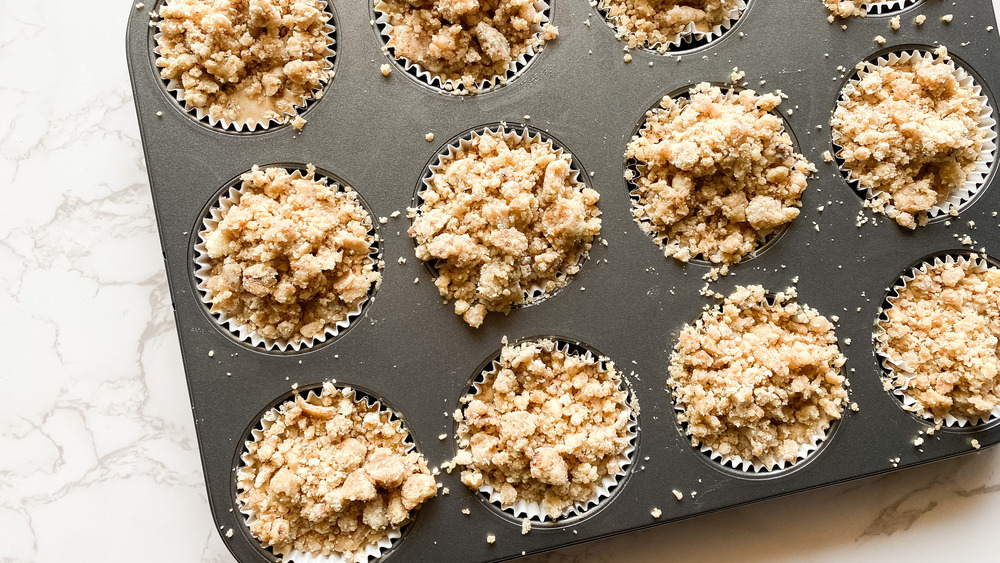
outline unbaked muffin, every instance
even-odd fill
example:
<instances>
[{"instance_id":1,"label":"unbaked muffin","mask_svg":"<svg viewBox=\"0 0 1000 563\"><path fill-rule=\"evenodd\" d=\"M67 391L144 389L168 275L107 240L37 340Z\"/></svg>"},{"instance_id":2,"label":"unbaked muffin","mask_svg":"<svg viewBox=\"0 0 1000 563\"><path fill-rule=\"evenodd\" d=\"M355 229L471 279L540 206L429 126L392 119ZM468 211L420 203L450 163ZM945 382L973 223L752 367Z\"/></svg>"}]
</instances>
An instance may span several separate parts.
<instances>
[{"instance_id":1,"label":"unbaked muffin","mask_svg":"<svg viewBox=\"0 0 1000 563\"><path fill-rule=\"evenodd\" d=\"M304 106L308 100L318 98L322 85L332 77L332 29L324 0L168 0L159 9L159 31L156 37L159 74L180 90L185 107L207 115L212 123L235 124L238 130L244 126L250 129L296 116L296 106Z\"/></svg>"},{"instance_id":2,"label":"unbaked muffin","mask_svg":"<svg viewBox=\"0 0 1000 563\"><path fill-rule=\"evenodd\" d=\"M868 193L867 206L884 213L900 225L911 229L927 221L927 212L938 206L945 206L945 212L958 213L946 201L964 185L979 161L987 131L979 122L984 100L974 86L960 81L945 48L941 47L934 53L905 53L884 64L867 64L844 90L831 122L833 142L840 147L837 156L843 160L843 167L860 188Z\"/></svg>"},{"instance_id":3,"label":"unbaked muffin","mask_svg":"<svg viewBox=\"0 0 1000 563\"><path fill-rule=\"evenodd\" d=\"M990 419L1000 406L1000 271L974 255L970 258L938 260L923 265L912 272L912 279L895 288L896 296L889 296L889 307L879 321L876 336L880 353L892 369L887 382L904 397L907 409L921 416L939 421L951 418L974 422Z\"/></svg>"},{"instance_id":4,"label":"unbaked muffin","mask_svg":"<svg viewBox=\"0 0 1000 563\"><path fill-rule=\"evenodd\" d=\"M693 445L708 451L735 466L769 470L793 464L822 437L833 421L840 419L847 399L841 368L846 361L838 347L833 324L816 310L794 303L795 292L779 293L769 302L763 286L738 287L719 307L706 310L697 321L683 327L671 358L668 383L679 418Z\"/></svg>"},{"instance_id":5,"label":"unbaked muffin","mask_svg":"<svg viewBox=\"0 0 1000 563\"><path fill-rule=\"evenodd\" d=\"M298 172L275 167L263 169L256 167L242 175L237 202L226 196L200 236L203 246L198 255L200 285L211 308L223 320L265 339L293 344L309 343L335 328L352 314L356 314L381 276L371 254L376 243L371 219L354 191L336 186L315 177L315 168L310 165L305 176Z\"/></svg>"},{"instance_id":6,"label":"unbaked muffin","mask_svg":"<svg viewBox=\"0 0 1000 563\"><path fill-rule=\"evenodd\" d=\"M476 392L463 398L463 406L457 411L459 450L452 464L462 467L462 482L476 491L488 486L492 499L506 509L522 501L538 509L528 514L557 519L574 506L586 507L588 503L606 495L623 469L634 432L634 407L630 405L619 373L613 365L603 366L600 360L567 352L565 346L551 340L545 339L504 346L497 364L475 386Z\"/></svg>"},{"instance_id":7,"label":"unbaked muffin","mask_svg":"<svg viewBox=\"0 0 1000 563\"><path fill-rule=\"evenodd\" d=\"M740 261L799 215L800 198L815 167L803 156L797 153L780 117L773 112L781 100L776 94L759 95L753 91L724 92L718 87L703 82L690 90L690 99L664 97L659 107L646 113L644 126L628 145L625 157L636 161L635 170L626 170L626 179L633 188L633 213L644 229L662 243L666 255L684 261L698 257L716 264L732 264Z\"/></svg>"},{"instance_id":8,"label":"unbaked muffin","mask_svg":"<svg viewBox=\"0 0 1000 563\"><path fill-rule=\"evenodd\" d=\"M386 545L391 536L399 538L398 529L412 520L413 512L436 494L437 485L421 455L413 449L406 430L390 413L356 395L350 388L338 388L327 381L318 396L312 395L307 399L300 395L267 413L242 456L243 464L237 475L237 499L252 534L278 555L298 551L314 555L339 555L350 561L367 561L367 553Z\"/></svg>"},{"instance_id":9,"label":"unbaked muffin","mask_svg":"<svg viewBox=\"0 0 1000 563\"><path fill-rule=\"evenodd\" d=\"M450 146L420 193L420 207L411 213L413 221L408 234L416 240L416 257L432 264L437 272L436 285L442 297L455 300L455 312L474 328L480 326L488 310L507 313L515 306L531 300L534 290L550 295L577 273L601 226L597 192L583 185L569 155L532 132L518 133L502 128L474 133L457 147Z\"/></svg>"}]
</instances>

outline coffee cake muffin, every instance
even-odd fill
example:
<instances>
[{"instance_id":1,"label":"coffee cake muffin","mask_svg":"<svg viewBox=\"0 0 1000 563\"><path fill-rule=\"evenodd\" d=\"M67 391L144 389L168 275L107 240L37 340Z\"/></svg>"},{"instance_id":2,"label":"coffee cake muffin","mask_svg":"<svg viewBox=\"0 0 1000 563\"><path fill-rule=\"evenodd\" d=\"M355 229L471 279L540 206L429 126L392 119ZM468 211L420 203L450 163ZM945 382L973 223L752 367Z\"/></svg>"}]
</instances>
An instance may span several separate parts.
<instances>
[{"instance_id":1,"label":"coffee cake muffin","mask_svg":"<svg viewBox=\"0 0 1000 563\"><path fill-rule=\"evenodd\" d=\"M528 131L521 134L501 128L476 132L456 146L450 146L421 191L419 208L413 212L409 235L417 241L416 257L433 264L437 272L435 283L442 297L455 300L455 312L472 327L480 326L488 310L508 313L512 307L530 301L535 290L547 295L566 284L579 269L601 227L598 193L582 184L568 154Z\"/></svg>"},{"instance_id":2,"label":"coffee cake muffin","mask_svg":"<svg viewBox=\"0 0 1000 563\"><path fill-rule=\"evenodd\" d=\"M769 302L763 286L738 287L719 307L706 310L696 322L683 327L671 358L668 383L679 418L693 445L738 467L770 470L793 464L822 437L833 421L840 419L847 399L841 368L846 361L839 350L833 324L815 310L792 302L795 292L779 293Z\"/></svg>"},{"instance_id":3,"label":"coffee cake muffin","mask_svg":"<svg viewBox=\"0 0 1000 563\"><path fill-rule=\"evenodd\" d=\"M263 169L256 166L242 176L237 198L226 197L200 236L203 243L198 256L200 285L205 300L221 319L265 339L296 345L318 339L357 312L380 277L371 254L375 243L371 219L354 192L315 178L315 168L309 165L306 175L275 167Z\"/></svg>"},{"instance_id":4,"label":"coffee cake muffin","mask_svg":"<svg viewBox=\"0 0 1000 563\"><path fill-rule=\"evenodd\" d=\"M837 154L849 176L868 194L867 206L884 213L900 225L912 229L927 222L927 212L938 206L957 214L946 203L966 182L980 158L987 132L980 122L984 99L973 85L960 80L945 48L941 47L934 53L905 53L883 63L866 65L844 90L831 122L833 142L841 148Z\"/></svg>"},{"instance_id":5,"label":"coffee cake muffin","mask_svg":"<svg viewBox=\"0 0 1000 563\"><path fill-rule=\"evenodd\" d=\"M928 262L912 272L912 279L903 278L905 283L895 288L896 296L888 297L889 306L878 323L876 334L879 351L891 369L888 383L902 395L907 408L920 416L940 421L952 418L965 423L991 419L1000 408L1000 271L974 256Z\"/></svg>"},{"instance_id":6,"label":"coffee cake muffin","mask_svg":"<svg viewBox=\"0 0 1000 563\"><path fill-rule=\"evenodd\" d=\"M626 178L633 188L633 213L644 229L662 243L666 255L684 261L697 257L718 264L732 264L740 261L799 215L800 198L815 167L804 157L796 152L779 116L772 112L781 101L776 94L759 95L753 91L724 92L718 87L703 82L690 90L690 99L664 97L659 107L646 113L644 126L628 145L625 157L638 163L626 172Z\"/></svg>"},{"instance_id":7,"label":"coffee cake muffin","mask_svg":"<svg viewBox=\"0 0 1000 563\"><path fill-rule=\"evenodd\" d=\"M477 0L376 0L375 9L379 22L386 24L387 46L396 58L416 65L418 72L425 71L445 89L473 93L484 87L493 87L497 80L504 80L508 70L514 70L518 58L532 56L544 43L557 37L558 29L551 25L535 0L492 0L481 2Z\"/></svg>"},{"instance_id":8,"label":"coffee cake muffin","mask_svg":"<svg viewBox=\"0 0 1000 563\"><path fill-rule=\"evenodd\" d=\"M627 462L626 454L634 431L634 413L618 371L611 365L604 367L598 359L569 353L556 342L544 339L503 347L500 359L476 386L474 393L463 398L463 407L457 411L459 450L453 464L462 467L462 482L474 490L488 490L492 501L507 509L522 501L538 508L529 515L556 520L574 506L586 507L588 503L606 495Z\"/></svg>"},{"instance_id":9,"label":"coffee cake muffin","mask_svg":"<svg viewBox=\"0 0 1000 563\"><path fill-rule=\"evenodd\" d=\"M244 126L250 129L295 116L297 107L316 97L322 84L332 78L332 29L325 0L167 0L159 10L159 32L156 36L157 65L162 78L170 80L171 87L179 90L186 108L208 116L212 123L235 124L238 130Z\"/></svg>"},{"instance_id":10,"label":"coffee cake muffin","mask_svg":"<svg viewBox=\"0 0 1000 563\"><path fill-rule=\"evenodd\" d=\"M437 485L421 455L413 449L406 430L388 412L357 397L351 388L340 389L327 381L319 395L307 399L299 395L268 413L246 447L237 477L237 499L252 534L264 545L283 555L295 551L321 556L336 554L348 561L366 562L369 554L387 545L390 536L399 537L398 529L412 520L413 512L436 494Z\"/></svg>"},{"instance_id":11,"label":"coffee cake muffin","mask_svg":"<svg viewBox=\"0 0 1000 563\"><path fill-rule=\"evenodd\" d=\"M739 10L745 6L744 0L600 0L597 7L604 12L619 38L627 42L629 48L654 48L662 52L686 36L709 34L715 27L729 24Z\"/></svg>"}]
</instances>

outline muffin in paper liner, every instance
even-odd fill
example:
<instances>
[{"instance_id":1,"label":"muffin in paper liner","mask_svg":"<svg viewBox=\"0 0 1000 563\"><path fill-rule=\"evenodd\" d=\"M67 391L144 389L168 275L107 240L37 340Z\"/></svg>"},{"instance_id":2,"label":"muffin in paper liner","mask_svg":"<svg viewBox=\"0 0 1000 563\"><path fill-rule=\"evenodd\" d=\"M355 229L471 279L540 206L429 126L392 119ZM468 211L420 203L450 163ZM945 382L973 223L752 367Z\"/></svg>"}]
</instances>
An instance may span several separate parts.
<instances>
[{"instance_id":1,"label":"muffin in paper liner","mask_svg":"<svg viewBox=\"0 0 1000 563\"><path fill-rule=\"evenodd\" d=\"M386 533L386 537L375 543L368 545L359 559L345 557L341 554L335 553L325 556L300 550L276 550L272 547L260 546L285 563L355 563L359 561L372 562L379 560L401 539L406 528L412 524L413 518L402 527L389 529ZM240 456L240 465L236 472L237 494L241 491L239 483L254 477L246 470L250 463L247 452L247 444L259 441L276 420L278 415L278 408L283 404L295 401L300 395L309 403L318 400L317 390L322 392L323 386L306 391L300 391L287 400L266 411L252 430ZM416 448L409 430L399 414L382 405L380 401L364 393L357 391L350 387L338 386L334 388L345 398L350 397L357 404L372 412L388 413L393 427L407 434L402 442L407 445L406 454L414 452ZM255 520L255 515L237 496L235 500L249 533L249 526ZM418 506L413 513L420 511Z\"/></svg>"},{"instance_id":2,"label":"muffin in paper liner","mask_svg":"<svg viewBox=\"0 0 1000 563\"><path fill-rule=\"evenodd\" d=\"M665 43L659 42L652 44L645 43L638 45L633 49L663 54L676 53L706 45L722 37L742 16L747 9L750 0L737 0L735 7L728 12L726 20L714 26L709 30L698 30L695 22L690 22L685 29ZM601 17L619 40L628 43L629 31L617 25L617 17L610 15L606 0L599 0L596 8Z\"/></svg>"},{"instance_id":3,"label":"muffin in paper liner","mask_svg":"<svg viewBox=\"0 0 1000 563\"><path fill-rule=\"evenodd\" d=\"M638 437L638 419L639 407L636 397L624 376L609 358L598 355L585 345L572 343L562 339L530 338L520 340L511 346L535 342L545 347L547 343L565 353L596 364L602 373L618 374L618 389L625 393L625 406L631 411L627 428L627 445L618 457L619 469L618 473L605 475L595 490L594 495L585 501L578 501L564 509L559 518L551 519L540 502L528 502L522 499L507 507L502 505L500 493L488 484L483 484L477 491L489 502L491 507L508 516L541 524L559 524L568 519L588 516L592 510L606 502L622 484L632 465ZM480 386L490 374L496 374L501 367L498 356L483 368L474 380L462 402L464 404L482 392ZM460 434L461 424L456 434L456 443L468 437ZM454 465L457 470L465 470L463 465Z\"/></svg>"},{"instance_id":4,"label":"muffin in paper liner","mask_svg":"<svg viewBox=\"0 0 1000 563\"><path fill-rule=\"evenodd\" d=\"M738 455L724 455L703 442L693 446L702 455L721 466L748 475L766 475L800 467L807 460L817 452L835 432L850 401L849 397L844 399L840 418L831 419L826 427L820 427L804 442L799 442L795 460L763 459L745 459ZM688 422L679 419L686 411L678 402L671 384L667 382L675 414L678 418L678 424L686 439L690 442L691 436ZM765 301L768 306L774 306L777 295L768 292L765 297ZM844 377L843 390L849 394L849 381ZM780 294L788 298L794 303L795 293ZM800 309L810 309L805 305L799 304ZM837 368L838 375L842 372L842 368ZM716 306L721 309L722 305Z\"/></svg>"},{"instance_id":5,"label":"muffin in paper liner","mask_svg":"<svg viewBox=\"0 0 1000 563\"><path fill-rule=\"evenodd\" d=\"M923 214L917 214L917 226L921 225L921 215L925 216L927 221L943 218L950 216L953 208L958 214L970 206L976 199L980 190L986 187L986 179L994 163L997 146L996 120L988 98L981 87L967 71L949 55L943 62L950 67L956 80L963 86L972 88L981 106L979 118L979 127L984 134L981 150L974 169L969 173L963 185ZM874 67L906 63L914 58L934 61L936 54L928 50L906 50L889 52L874 59L862 62L841 92L837 103L838 107L842 106L864 76ZM838 167L852 189L868 202L874 202L880 192L875 192L870 189L862 189L856 173L846 166L842 154L843 149L837 142L836 130L832 130L834 154ZM885 205L887 211L894 206L891 201Z\"/></svg>"},{"instance_id":6,"label":"muffin in paper liner","mask_svg":"<svg viewBox=\"0 0 1000 563\"><path fill-rule=\"evenodd\" d=\"M954 428L976 427L1000 418L1000 403L987 416L973 419L948 413L943 419L921 407L905 390L915 377L910 367L903 361L898 361L893 358L886 341L883 323L888 321L886 313L899 297L899 291L907 286L919 274L927 274L929 268L955 265L968 266L972 272L981 273L990 270L1000 270L1000 265L973 252L957 253L938 255L906 270L890 289L876 318L873 336L876 354L883 369L883 384L902 405L903 409L936 425Z\"/></svg>"},{"instance_id":7,"label":"muffin in paper liner","mask_svg":"<svg viewBox=\"0 0 1000 563\"><path fill-rule=\"evenodd\" d=\"M281 119L271 118L265 121L258 121L248 117L242 121L230 121L224 118L211 116L206 109L188 104L184 96L185 91L182 83L175 78L167 79L159 76L159 67L154 65L158 76L168 92L178 103L185 113L198 122L223 131L241 133L264 132L273 126L289 124L311 105L317 102L322 98L325 86L334 78L334 63L336 55L334 48L336 41L336 28L334 24L334 17L329 0L319 0L324 6L324 13L328 16L324 34L329 40L324 56L326 76L321 79L321 86L315 89L299 103L294 103L295 112L282 114ZM160 28L161 20L158 16L160 8L171 0L164 0L157 4L156 11L157 17L152 20L155 24L155 34L153 38L153 52L157 60L160 56L160 43L162 35Z\"/></svg>"},{"instance_id":8,"label":"muffin in paper liner","mask_svg":"<svg viewBox=\"0 0 1000 563\"><path fill-rule=\"evenodd\" d=\"M475 91L468 90L463 83L450 79L445 79L424 68L419 64L405 57L397 57L388 45L393 28L385 10L386 4L380 0L372 0L375 18L374 20L379 36L383 43L383 52L412 76L422 83L441 92L453 95L471 95L488 92L505 85L525 72L528 66L544 48L546 42L542 37L546 26L551 20L551 5L545 0L534 0L534 9L542 15L541 21L532 27L533 36L539 42L534 45L529 45L526 52L510 62L504 74L480 80Z\"/></svg>"},{"instance_id":9,"label":"muffin in paper liner","mask_svg":"<svg viewBox=\"0 0 1000 563\"><path fill-rule=\"evenodd\" d=\"M416 190L411 220L421 214L420 208L423 203L423 190L430 188L430 179L436 174L443 171L449 161L454 160L459 150L466 150L472 146L472 141L488 131L495 134L503 134L505 141L532 142L540 142L551 148L559 159L566 155L570 159L571 183L581 189L587 186L586 177L577 163L575 156L548 135L530 126L515 124L500 123L477 128L458 135L441 148L428 164ZM555 274L557 286L552 291L547 291L545 286L536 283L523 289L523 302L512 304L511 310L537 304L555 295L569 284L573 276L565 271L572 267L581 268L588 258L594 239L584 248L575 264L567 264L565 269ZM435 278L439 275L439 260L425 263Z\"/></svg>"},{"instance_id":10,"label":"muffin in paper liner","mask_svg":"<svg viewBox=\"0 0 1000 563\"><path fill-rule=\"evenodd\" d=\"M667 233L657 232L648 215L641 207L637 179L644 174L646 165L634 159L625 158L625 182L630 204L630 211L636 223L644 233L663 251L674 250L668 257L675 258L675 254L682 248L678 242L669 240ZM692 256L687 262L697 264L722 267L727 270L737 264L747 262L759 256L777 242L792 224L793 220L778 227L762 238L758 239L755 249L741 258L738 262L728 264L712 262L700 254ZM645 112L634 130L630 139L634 139L645 129L651 112L662 110L660 99ZM798 144L786 118L776 108L770 112L782 121L782 133L787 133L791 139L793 148L798 155ZM726 101L732 101L744 88L730 84L709 83L722 89ZM677 91L669 96L675 100L679 109L689 102L692 85Z\"/></svg>"},{"instance_id":11,"label":"muffin in paper liner","mask_svg":"<svg viewBox=\"0 0 1000 563\"><path fill-rule=\"evenodd\" d=\"M240 201L243 189L241 177L237 177L224 190L201 223L194 249L195 278L202 302L208 307L208 312L214 321L238 340L269 351L304 351L335 337L350 326L353 321L361 315L381 284L381 278L372 284L366 297L357 302L345 318L326 328L312 338L295 340L266 338L224 311L211 311L213 294L206 284L212 267L205 244L204 235L216 229L230 209ZM381 272L381 240L373 223L371 212L358 193L345 183L326 173L315 171L304 174L299 168L276 166L291 172L292 179L312 179L323 180L336 186L339 192L354 192L367 217L365 225L374 240L368 255L376 272Z\"/></svg>"}]
</instances>

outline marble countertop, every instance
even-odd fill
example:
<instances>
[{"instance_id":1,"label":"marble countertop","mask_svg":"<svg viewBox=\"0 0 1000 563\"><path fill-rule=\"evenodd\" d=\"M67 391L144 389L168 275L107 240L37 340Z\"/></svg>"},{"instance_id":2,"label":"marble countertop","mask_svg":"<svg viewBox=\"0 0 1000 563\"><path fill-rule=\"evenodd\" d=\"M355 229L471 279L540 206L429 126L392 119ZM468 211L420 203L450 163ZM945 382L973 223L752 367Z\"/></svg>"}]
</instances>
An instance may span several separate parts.
<instances>
[{"instance_id":1,"label":"marble countertop","mask_svg":"<svg viewBox=\"0 0 1000 563\"><path fill-rule=\"evenodd\" d=\"M233 561L211 522L123 52L126 6L124 2L55 2L3 2L0 37L0 129L0 307L4 321L0 326L0 390L8 404L0 419L0 561ZM593 561L815 561L985 558L996 551L995 530L1000 522L1000 448L945 462L742 508L526 559L531 563ZM67 50L67 30L91 30L82 48Z\"/></svg>"}]
</instances>

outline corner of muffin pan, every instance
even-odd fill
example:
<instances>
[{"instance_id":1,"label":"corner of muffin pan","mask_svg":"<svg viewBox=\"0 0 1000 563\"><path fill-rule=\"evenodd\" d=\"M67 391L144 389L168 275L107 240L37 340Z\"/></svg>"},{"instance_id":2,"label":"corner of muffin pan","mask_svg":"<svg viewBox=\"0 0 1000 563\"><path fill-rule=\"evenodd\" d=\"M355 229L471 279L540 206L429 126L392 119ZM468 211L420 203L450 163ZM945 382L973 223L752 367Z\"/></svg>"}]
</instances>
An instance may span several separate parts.
<instances>
[{"instance_id":1,"label":"corner of muffin pan","mask_svg":"<svg viewBox=\"0 0 1000 563\"><path fill-rule=\"evenodd\" d=\"M968 259L974 257L993 269L1000 269L1000 260L988 253L978 250L963 248L952 248L931 252L912 262L900 271L898 275L886 288L879 305L877 315L873 318L871 338L877 373L884 386L884 391L901 411L925 428L934 428L936 432L941 432L960 435L975 435L1000 425L1000 416L993 415L989 419L976 422L936 422L934 418L923 416L906 408L902 392L898 391L890 382L894 371L887 356L879 351L880 343L878 339L879 323L888 320L886 312L892 306L890 299L900 296L897 290L905 286L922 267L949 260Z\"/></svg>"},{"instance_id":2,"label":"corner of muffin pan","mask_svg":"<svg viewBox=\"0 0 1000 563\"><path fill-rule=\"evenodd\" d=\"M502 130L519 134L526 134L548 144L554 149L569 155L571 162L571 169L577 173L577 180L583 187L594 189L590 175L574 153L549 132L522 122L505 121L488 123L469 128L455 135L440 145L433 153L421 170L421 174L415 186L410 205L418 214L422 201L421 193L426 189L427 183L434 174L433 169L447 157L452 149L460 148L461 143L472 139L474 135L481 134L487 130L494 131ZM554 297L567 288L575 276L568 276L563 272L559 272L556 278L565 280L565 284L548 293L535 288L525 292L525 302L512 306L511 312L537 305ZM581 256L577 264L582 271L601 235L597 235L592 242L591 250ZM436 263L422 262L433 281L439 276ZM417 240L411 237L413 248L417 247ZM409 220L413 225L413 216Z\"/></svg>"},{"instance_id":3,"label":"corner of muffin pan","mask_svg":"<svg viewBox=\"0 0 1000 563\"><path fill-rule=\"evenodd\" d=\"M997 162L1000 150L996 145L1000 142L1000 115L997 101L987 83L971 65L949 49L948 56L958 71L966 73L980 90L985 99L994 123L991 128L995 136L993 142L994 148L989 154L988 171L977 184L969 197L962 197L957 209L960 216L971 208L991 186L997 173ZM855 64L844 76L830 110L831 121L834 112L841 103L846 88L859 77L861 70L858 65L870 64L878 66L878 60L892 55L915 52L932 54L939 46L915 43L902 43L884 47L875 51ZM858 181L851 178L851 174L840 155L842 148L833 140L833 132L831 127L829 138L829 148L838 172L849 191L853 193L864 203L867 199L866 191L860 187ZM927 226L947 221L955 218L936 206L927 216ZM923 0L916 0L916 2L904 10L922 4ZM893 222L889 217L878 214L884 221ZM884 15L895 15L895 11Z\"/></svg>"},{"instance_id":4,"label":"corner of muffin pan","mask_svg":"<svg viewBox=\"0 0 1000 563\"><path fill-rule=\"evenodd\" d=\"M229 511L233 513L240 524L238 531L234 528L234 533L239 533L242 537L263 560L274 563L282 563L283 558L275 554L271 547L267 547L252 534L248 524L249 516L243 512L239 500L238 474L244 465L242 458L247 449L247 444L253 441L253 432L261 430L265 415L276 410L284 403L295 400L299 396L307 398L312 394L318 395L326 382L318 382L313 384L297 386L272 400L248 423L233 451L229 484ZM380 411L389 412L390 421L398 421L402 429L407 432L407 437L402 441L414 451L421 453L420 441L414 434L400 410L372 391L364 387L335 380L331 381L339 391L350 387L357 399L363 400L369 407L378 406ZM383 551L378 561L391 556L407 538L420 516L422 506L413 511L409 522L398 529L399 537L391 540L391 546ZM324 558L317 558L316 562L321 562Z\"/></svg>"},{"instance_id":5,"label":"corner of muffin pan","mask_svg":"<svg viewBox=\"0 0 1000 563\"><path fill-rule=\"evenodd\" d=\"M321 84L319 90L314 90L303 106L295 105L296 111L294 115L286 114L281 122L271 121L264 124L245 125L225 124L221 122L212 123L207 113L199 118L196 114L195 108L187 108L184 101L178 97L182 91L170 89L170 80L161 77L157 63L157 36L159 32L160 17L151 18L146 40L150 70L162 94L168 101L170 108L191 122L212 131L236 137L257 136L290 128L292 117L306 117L326 94L335 78L339 62L338 49L339 31L336 24L339 20L333 0L321 0L325 5L325 10L329 15L328 24L332 30L326 35L330 38L329 47L333 53L326 58L330 63L330 78ZM156 0L150 5L145 7L142 11L159 14L159 9L170 0ZM319 92L320 98L314 97Z\"/></svg>"},{"instance_id":6,"label":"corner of muffin pan","mask_svg":"<svg viewBox=\"0 0 1000 563\"><path fill-rule=\"evenodd\" d=\"M645 126L647 118L651 112L659 108L663 97L678 99L689 99L691 89L698 85L693 83L674 90L658 98L643 112L626 141L626 145L638 135ZM782 226L775 232L766 237L764 241L758 242L757 247L737 263L728 265L732 269L748 263L761 256L768 250L775 247L796 220L792 220ZM637 210L638 196L634 193L637 187L633 180L627 179L630 173L634 179L639 174L637 160L622 157L622 176L624 183L625 194L628 199L630 214ZM648 221L632 214L633 221L647 239L651 240L661 250L665 249L666 237L660 237L647 230ZM798 140L785 113L781 111L779 106L770 111L782 121L783 131L789 135L795 152L801 154ZM757 90L737 84L706 80L708 84L718 87L724 92L732 92L736 93L746 90ZM687 264L709 267L722 266L706 259L699 254L688 260ZM815 174L807 182L807 191L809 181L815 181Z\"/></svg>"},{"instance_id":7,"label":"corner of muffin pan","mask_svg":"<svg viewBox=\"0 0 1000 563\"><path fill-rule=\"evenodd\" d=\"M517 513L516 506L504 508L499 502L492 501L487 493L481 490L469 491L475 498L492 513L513 526L520 527L525 519L531 522L532 529L551 530L564 530L593 518L614 502L630 481L640 458L640 444L642 433L641 410L637 411L634 407L639 406L633 382L620 367L618 371L620 376L619 389L626 392L626 401L632 412L632 423L634 427L634 436L630 439L631 451L627 454L628 462L606 496L583 503L583 510L567 509L571 513L552 520L548 515L526 517ZM550 340L560 349L570 355L581 357L591 357L597 361L600 369L606 370L612 365L617 365L613 359L603 354L588 344L574 338L551 334L522 337L503 344L511 347L531 342ZM463 400L476 394L478 385L484 381L485 375L497 368L503 348L498 348L480 363L469 379L466 388L456 403L456 409L463 409ZM459 423L452 418L450 438L452 442L452 459L458 454L458 433ZM454 471L460 473L462 468L456 466Z\"/></svg>"},{"instance_id":8,"label":"corner of muffin pan","mask_svg":"<svg viewBox=\"0 0 1000 563\"><path fill-rule=\"evenodd\" d=\"M656 45L643 45L631 50L641 51L656 55L667 56L677 56L690 55L709 50L728 37L734 34L735 30L746 20L746 14L756 5L756 0L739 0L745 4L745 8L741 9L739 16L728 25L723 27L717 34L711 32L706 34L687 32L680 34L677 39L660 49L656 49ZM608 9L603 7L604 0L596 0L596 6L592 9L603 23L605 29L621 42L627 44L617 33Z\"/></svg>"},{"instance_id":9,"label":"corner of muffin pan","mask_svg":"<svg viewBox=\"0 0 1000 563\"><path fill-rule=\"evenodd\" d=\"M205 229L204 222L210 219L225 198L242 183L241 176L250 170L246 170L233 177L214 192L204 205L189 233L187 262L191 296L198 301L199 309L214 329L243 348L268 355L287 356L304 354L319 350L341 339L365 317L374 301L382 283L381 279L372 285L358 315L348 315L348 326L338 328L336 335L327 335L325 339L317 343L300 343L297 347L289 343L283 346L276 343L268 343L261 337L261 342L253 343L250 334L243 338L223 322L218 314L211 311L210 305L205 302L206 293L201 289L197 273L200 268L197 262L200 252L197 248L201 243L200 233ZM361 192L336 174L318 166L314 166L315 170L314 177L318 180L324 180L338 187L338 192L353 191L357 196L357 201L368 215L372 225L368 232L375 238L368 256L373 260L374 271L384 274L384 241L377 218ZM305 176L307 165L299 163L278 162L259 165L259 169L272 168L282 168L291 173L298 172Z\"/></svg>"}]
</instances>

